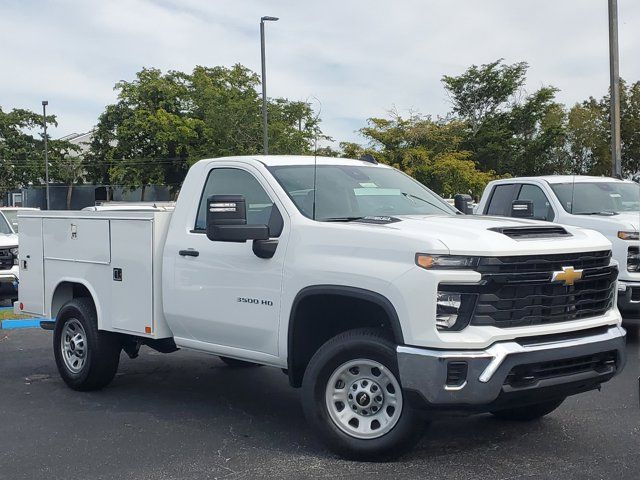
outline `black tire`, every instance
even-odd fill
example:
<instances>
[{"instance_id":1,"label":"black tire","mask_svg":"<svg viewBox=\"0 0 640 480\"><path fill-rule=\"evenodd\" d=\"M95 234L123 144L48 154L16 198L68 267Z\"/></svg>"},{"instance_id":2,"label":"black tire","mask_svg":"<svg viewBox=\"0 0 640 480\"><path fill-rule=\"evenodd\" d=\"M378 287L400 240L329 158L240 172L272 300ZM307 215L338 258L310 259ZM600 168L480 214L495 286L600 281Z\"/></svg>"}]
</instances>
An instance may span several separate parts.
<instances>
[{"instance_id":1,"label":"black tire","mask_svg":"<svg viewBox=\"0 0 640 480\"><path fill-rule=\"evenodd\" d=\"M521 407L493 411L490 413L501 420L514 421L531 421L539 419L549 414L555 410L564 402L565 398L558 399Z\"/></svg>"},{"instance_id":2,"label":"black tire","mask_svg":"<svg viewBox=\"0 0 640 480\"><path fill-rule=\"evenodd\" d=\"M381 331L370 329L359 329L345 332L327 341L312 357L304 375L302 389L302 399L304 412L308 422L330 450L345 458L363 461L382 461L395 459L415 446L420 439L424 430L425 423L409 405L406 399L402 399L403 404L397 422L391 429L379 437L363 439L344 432L331 417L325 398L327 384L333 374L347 363L359 359L369 360L381 364L394 375L399 385L399 378L395 346ZM401 389L399 395L403 396Z\"/></svg>"},{"instance_id":3,"label":"black tire","mask_svg":"<svg viewBox=\"0 0 640 480\"><path fill-rule=\"evenodd\" d=\"M57 316L54 330L53 341L54 356L58 370L63 380L70 388L80 391L98 390L108 385L113 379L117 371L122 344L117 334L98 330L96 310L93 301L88 298L76 298L66 303L61 309ZM67 324L77 326L78 322L84 331L85 341L82 366L78 365L78 371L73 371L67 364L63 357L62 336Z\"/></svg>"},{"instance_id":4,"label":"black tire","mask_svg":"<svg viewBox=\"0 0 640 480\"><path fill-rule=\"evenodd\" d=\"M228 357L220 356L219 358L228 366L234 368L239 368L258 367L262 365L246 361L236 359Z\"/></svg>"}]
</instances>

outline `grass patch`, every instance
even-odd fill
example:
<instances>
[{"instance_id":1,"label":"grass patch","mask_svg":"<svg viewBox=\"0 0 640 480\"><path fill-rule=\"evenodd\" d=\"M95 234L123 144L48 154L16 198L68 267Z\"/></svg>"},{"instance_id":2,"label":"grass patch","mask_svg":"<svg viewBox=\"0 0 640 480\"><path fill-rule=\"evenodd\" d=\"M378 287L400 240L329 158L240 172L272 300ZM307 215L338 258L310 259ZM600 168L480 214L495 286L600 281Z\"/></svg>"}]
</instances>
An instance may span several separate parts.
<instances>
[{"instance_id":1,"label":"grass patch","mask_svg":"<svg viewBox=\"0 0 640 480\"><path fill-rule=\"evenodd\" d=\"M23 319L30 318L30 317L26 315L15 314L12 310L8 309L9 310L0 310L0 321L4 320Z\"/></svg>"}]
</instances>

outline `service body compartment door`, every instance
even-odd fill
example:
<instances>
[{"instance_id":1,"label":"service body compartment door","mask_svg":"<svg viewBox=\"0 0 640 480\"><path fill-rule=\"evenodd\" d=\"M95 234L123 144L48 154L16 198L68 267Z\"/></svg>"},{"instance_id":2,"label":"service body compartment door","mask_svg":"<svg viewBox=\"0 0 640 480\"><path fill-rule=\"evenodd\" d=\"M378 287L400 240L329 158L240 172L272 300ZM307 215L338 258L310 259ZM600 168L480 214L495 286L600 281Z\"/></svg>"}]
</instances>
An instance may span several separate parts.
<instances>
[{"instance_id":1,"label":"service body compartment door","mask_svg":"<svg viewBox=\"0 0 640 480\"><path fill-rule=\"evenodd\" d=\"M61 260L88 263L109 264L110 258L109 240L110 236L108 219L90 219L68 218L43 218L44 240L44 254L46 260Z\"/></svg>"},{"instance_id":2,"label":"service body compartment door","mask_svg":"<svg viewBox=\"0 0 640 480\"><path fill-rule=\"evenodd\" d=\"M18 295L19 293L19 300L23 305L23 311L29 313L40 315L45 315L44 300L44 271L43 254L42 231L42 218L20 217L19 222L20 233L19 234L19 271L20 281Z\"/></svg>"},{"instance_id":3,"label":"service body compartment door","mask_svg":"<svg viewBox=\"0 0 640 480\"><path fill-rule=\"evenodd\" d=\"M112 284L111 313L112 325L114 329L143 334L154 333L153 316L153 222L149 220L111 220L111 264Z\"/></svg>"}]
</instances>

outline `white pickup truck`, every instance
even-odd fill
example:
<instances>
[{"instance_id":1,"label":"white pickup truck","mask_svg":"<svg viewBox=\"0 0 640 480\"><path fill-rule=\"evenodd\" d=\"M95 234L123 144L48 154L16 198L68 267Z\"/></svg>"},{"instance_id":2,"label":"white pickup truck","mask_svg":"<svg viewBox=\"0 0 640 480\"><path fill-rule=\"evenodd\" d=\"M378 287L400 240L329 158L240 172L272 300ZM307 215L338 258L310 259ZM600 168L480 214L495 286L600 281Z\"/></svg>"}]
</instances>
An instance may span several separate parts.
<instances>
[{"instance_id":1,"label":"white pickup truck","mask_svg":"<svg viewBox=\"0 0 640 480\"><path fill-rule=\"evenodd\" d=\"M579 176L543 176L505 179L489 182L475 211L480 214L524 217L597 230L612 242L612 254L619 266L618 291L618 307L625 316L625 322L639 324L640 317L640 185L629 180L621 180L605 177ZM523 208L525 203L530 203L531 209ZM515 201L517 210L512 209Z\"/></svg>"},{"instance_id":2,"label":"white pickup truck","mask_svg":"<svg viewBox=\"0 0 640 480\"><path fill-rule=\"evenodd\" d=\"M18 235L15 233L11 224L4 214L0 210L0 301L9 300L15 300L18 296L18 249Z\"/></svg>"},{"instance_id":3,"label":"white pickup truck","mask_svg":"<svg viewBox=\"0 0 640 480\"><path fill-rule=\"evenodd\" d=\"M189 170L173 212L39 212L20 215L20 297L14 309L51 319L41 325L53 331L53 350L61 377L73 390L101 389L114 379L122 349L134 359L143 344L165 353L184 348L220 356L230 365L267 365L284 369L293 387L302 387L302 402L308 421L329 447L344 457L381 460L399 455L417 442L429 417L443 411L488 412L505 419L532 420L552 412L567 396L597 388L622 370L625 360L625 332L615 305L617 268L611 259L611 244L598 232L531 221L462 215L425 187L399 171L374 161L290 156L258 156L201 160Z\"/></svg>"}]
</instances>

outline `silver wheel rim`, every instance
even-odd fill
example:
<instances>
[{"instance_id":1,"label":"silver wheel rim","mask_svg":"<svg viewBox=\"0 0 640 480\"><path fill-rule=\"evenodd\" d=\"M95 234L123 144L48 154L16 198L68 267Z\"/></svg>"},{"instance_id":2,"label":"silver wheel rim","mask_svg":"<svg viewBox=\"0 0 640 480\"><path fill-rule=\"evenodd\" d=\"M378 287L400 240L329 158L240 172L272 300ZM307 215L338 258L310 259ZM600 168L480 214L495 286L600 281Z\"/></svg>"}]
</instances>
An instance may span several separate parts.
<instances>
[{"instance_id":1,"label":"silver wheel rim","mask_svg":"<svg viewBox=\"0 0 640 480\"><path fill-rule=\"evenodd\" d=\"M403 403L401 388L394 374L386 367L380 363L369 359L357 359L345 363L337 368L330 377L326 387L325 401L330 417L337 427L350 436L361 439L371 439L378 438L388 433L397 423L401 415Z\"/></svg>"},{"instance_id":2,"label":"silver wheel rim","mask_svg":"<svg viewBox=\"0 0 640 480\"><path fill-rule=\"evenodd\" d=\"M81 323L74 318L67 320L62 330L61 341L61 351L64 362L68 370L75 374L79 373L82 369L86 360L87 352L86 333Z\"/></svg>"}]
</instances>

